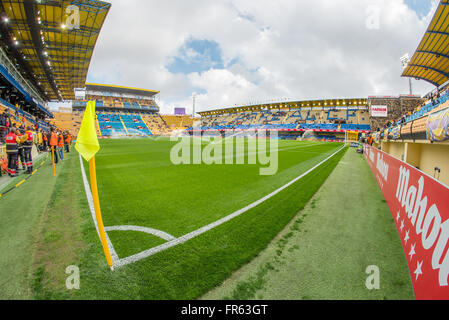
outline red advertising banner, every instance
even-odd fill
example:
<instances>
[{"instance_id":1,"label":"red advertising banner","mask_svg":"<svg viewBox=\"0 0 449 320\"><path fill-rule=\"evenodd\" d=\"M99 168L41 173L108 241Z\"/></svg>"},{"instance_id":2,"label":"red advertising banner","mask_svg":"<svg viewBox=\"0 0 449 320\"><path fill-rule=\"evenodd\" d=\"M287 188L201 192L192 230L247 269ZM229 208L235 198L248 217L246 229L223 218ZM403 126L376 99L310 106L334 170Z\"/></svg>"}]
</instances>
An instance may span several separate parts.
<instances>
[{"instance_id":1,"label":"red advertising banner","mask_svg":"<svg viewBox=\"0 0 449 320\"><path fill-rule=\"evenodd\" d=\"M365 145L364 154L373 172L385 198L395 222L407 260L416 299L423 300L433 299L438 300L449 300L449 192L449 188L432 177L401 161L375 148Z\"/></svg>"}]
</instances>

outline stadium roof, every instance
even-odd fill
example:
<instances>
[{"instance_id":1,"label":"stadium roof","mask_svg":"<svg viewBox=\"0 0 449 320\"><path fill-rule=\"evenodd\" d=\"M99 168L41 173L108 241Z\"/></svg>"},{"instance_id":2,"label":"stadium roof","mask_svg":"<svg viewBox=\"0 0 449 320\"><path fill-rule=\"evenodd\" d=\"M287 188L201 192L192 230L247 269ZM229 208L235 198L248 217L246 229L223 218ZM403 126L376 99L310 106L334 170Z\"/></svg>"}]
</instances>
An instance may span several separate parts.
<instances>
[{"instance_id":1,"label":"stadium roof","mask_svg":"<svg viewBox=\"0 0 449 320\"><path fill-rule=\"evenodd\" d=\"M336 99L314 100L283 102L272 103L252 105L226 108L214 110L199 112L197 113L203 116L230 113L235 113L249 111L258 111L266 109L310 108L314 107L315 108L329 108L336 107L334 108L343 107L362 107L366 106L368 102L366 98L349 98L347 99Z\"/></svg>"},{"instance_id":2,"label":"stadium roof","mask_svg":"<svg viewBox=\"0 0 449 320\"><path fill-rule=\"evenodd\" d=\"M129 87L116 85L100 84L91 83L87 83L85 84L87 92L88 91L113 92L114 92L122 94L139 95L137 96L152 97L160 92L159 91L144 89Z\"/></svg>"},{"instance_id":3,"label":"stadium roof","mask_svg":"<svg viewBox=\"0 0 449 320\"><path fill-rule=\"evenodd\" d=\"M441 0L434 16L422 40L408 65L401 76L408 77L412 77L427 81L438 87L449 81L449 0Z\"/></svg>"},{"instance_id":4,"label":"stadium roof","mask_svg":"<svg viewBox=\"0 0 449 320\"><path fill-rule=\"evenodd\" d=\"M21 72L37 89L44 100L74 100L74 88L84 86L93 51L101 29L111 5L105 2L93 0L2 0L0 6L0 13L2 21L0 23L0 33L3 46L14 59ZM79 25L75 22L79 16Z\"/></svg>"}]
</instances>

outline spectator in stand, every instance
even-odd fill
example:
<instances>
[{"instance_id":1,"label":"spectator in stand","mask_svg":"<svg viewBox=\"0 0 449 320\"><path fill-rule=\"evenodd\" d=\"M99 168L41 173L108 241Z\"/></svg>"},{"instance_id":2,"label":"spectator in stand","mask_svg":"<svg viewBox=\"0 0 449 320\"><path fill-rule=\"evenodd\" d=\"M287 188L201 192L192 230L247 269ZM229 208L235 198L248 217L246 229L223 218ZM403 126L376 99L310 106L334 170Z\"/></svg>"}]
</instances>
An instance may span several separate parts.
<instances>
[{"instance_id":1,"label":"spectator in stand","mask_svg":"<svg viewBox=\"0 0 449 320\"><path fill-rule=\"evenodd\" d=\"M5 114L1 114L3 115L0 115L0 143L4 143L5 142L4 138L6 135L7 134L6 123L7 120Z\"/></svg>"},{"instance_id":2,"label":"spectator in stand","mask_svg":"<svg viewBox=\"0 0 449 320\"><path fill-rule=\"evenodd\" d=\"M8 134L9 132L9 126L10 128L9 123L10 123L9 120L9 116L7 111L4 111L1 117L2 126L4 126Z\"/></svg>"},{"instance_id":3,"label":"spectator in stand","mask_svg":"<svg viewBox=\"0 0 449 320\"><path fill-rule=\"evenodd\" d=\"M6 124L7 118L5 113L3 113L0 117L0 126L5 127L6 127Z\"/></svg>"},{"instance_id":4,"label":"spectator in stand","mask_svg":"<svg viewBox=\"0 0 449 320\"><path fill-rule=\"evenodd\" d=\"M11 127L12 127L11 124L11 120L10 117L11 119L11 114L9 109L8 108L5 112Z\"/></svg>"}]
</instances>

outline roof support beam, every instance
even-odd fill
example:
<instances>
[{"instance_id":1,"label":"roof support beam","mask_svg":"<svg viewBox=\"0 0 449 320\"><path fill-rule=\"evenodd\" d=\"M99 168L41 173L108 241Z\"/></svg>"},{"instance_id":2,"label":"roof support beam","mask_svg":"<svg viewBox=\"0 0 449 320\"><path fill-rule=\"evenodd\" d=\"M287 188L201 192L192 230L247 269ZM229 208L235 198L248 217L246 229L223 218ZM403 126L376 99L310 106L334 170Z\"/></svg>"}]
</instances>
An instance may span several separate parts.
<instances>
[{"instance_id":1,"label":"roof support beam","mask_svg":"<svg viewBox=\"0 0 449 320\"><path fill-rule=\"evenodd\" d=\"M449 74L435 68L427 66L411 64L408 66L413 67L415 67L427 69L434 71L446 77L447 78L449 78Z\"/></svg>"},{"instance_id":2,"label":"roof support beam","mask_svg":"<svg viewBox=\"0 0 449 320\"><path fill-rule=\"evenodd\" d=\"M439 87L439 84L428 79L422 78L424 77L412 76L402 76L404 77L413 78L426 81L432 84L437 87Z\"/></svg>"},{"instance_id":3,"label":"roof support beam","mask_svg":"<svg viewBox=\"0 0 449 320\"><path fill-rule=\"evenodd\" d=\"M93 49L92 47L91 47L79 44L59 43L52 41L47 41L46 44L48 45L47 50L60 50L72 52L82 53L86 53L94 50ZM34 49L34 46L32 41L28 40L25 40L21 41L21 48L26 49Z\"/></svg>"},{"instance_id":4,"label":"roof support beam","mask_svg":"<svg viewBox=\"0 0 449 320\"><path fill-rule=\"evenodd\" d=\"M415 52L421 53L425 53L432 54L449 59L449 55L444 54L432 51L422 50L418 50Z\"/></svg>"},{"instance_id":5,"label":"roof support beam","mask_svg":"<svg viewBox=\"0 0 449 320\"><path fill-rule=\"evenodd\" d=\"M76 5L81 8L79 9L82 11L89 12L98 13L105 10L109 10L110 4L105 2L89 0L73 0L71 5Z\"/></svg>"},{"instance_id":6,"label":"roof support beam","mask_svg":"<svg viewBox=\"0 0 449 320\"><path fill-rule=\"evenodd\" d=\"M445 32L437 31L427 31L427 33L433 34L437 34L442 35L449 36L449 33Z\"/></svg>"}]
</instances>

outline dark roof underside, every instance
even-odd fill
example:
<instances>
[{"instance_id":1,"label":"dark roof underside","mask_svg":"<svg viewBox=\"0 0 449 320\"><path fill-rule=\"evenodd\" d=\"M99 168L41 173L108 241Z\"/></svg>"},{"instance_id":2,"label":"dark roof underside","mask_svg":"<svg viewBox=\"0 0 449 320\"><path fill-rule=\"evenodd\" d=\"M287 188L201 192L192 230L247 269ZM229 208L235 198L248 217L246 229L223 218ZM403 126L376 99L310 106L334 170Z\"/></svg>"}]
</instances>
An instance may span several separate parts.
<instances>
[{"instance_id":1,"label":"dark roof underside","mask_svg":"<svg viewBox=\"0 0 449 320\"><path fill-rule=\"evenodd\" d=\"M159 91L150 90L146 89L142 89L129 87L116 85L98 84L86 83L86 88L88 91L111 92L113 92L121 94L127 94L148 97L152 97L159 93Z\"/></svg>"},{"instance_id":2,"label":"dark roof underside","mask_svg":"<svg viewBox=\"0 0 449 320\"><path fill-rule=\"evenodd\" d=\"M2 0L0 5L2 46L15 61L24 75L32 82L45 100L74 100L74 88L83 87L86 79L93 51L101 29L111 5L108 3L96 0ZM76 10L79 10L79 27L72 18L77 16Z\"/></svg>"}]
</instances>

